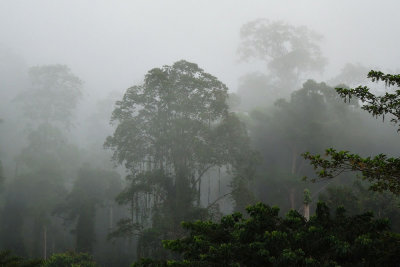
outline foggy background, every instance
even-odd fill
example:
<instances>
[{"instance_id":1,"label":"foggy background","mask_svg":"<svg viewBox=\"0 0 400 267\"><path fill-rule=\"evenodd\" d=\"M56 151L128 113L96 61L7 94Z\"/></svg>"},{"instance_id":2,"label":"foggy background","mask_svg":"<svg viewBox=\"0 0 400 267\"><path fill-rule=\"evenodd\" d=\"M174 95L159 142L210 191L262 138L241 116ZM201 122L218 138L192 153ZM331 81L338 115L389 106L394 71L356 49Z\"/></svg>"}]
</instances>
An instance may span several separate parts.
<instances>
[{"instance_id":1,"label":"foggy background","mask_svg":"<svg viewBox=\"0 0 400 267\"><path fill-rule=\"evenodd\" d=\"M249 69L257 68L256 64L238 64L236 55L239 39L239 29L244 23L259 18L267 18L271 20L279 20L295 25L304 25L324 36L321 47L324 56L328 58L328 65L323 77L332 77L348 62L360 63L366 66L383 67L391 69L398 69L399 49L399 41L393 28L400 24L398 13L399 6L397 1L229 1L84 1L9 1L1 0L0 5L0 43L9 48L22 57L27 66L59 63L68 65L85 83L85 95L90 98L107 95L108 91L124 89L140 81L147 70L183 59L194 62L226 83L231 90L236 91L238 78Z\"/></svg>"},{"instance_id":2,"label":"foggy background","mask_svg":"<svg viewBox=\"0 0 400 267\"><path fill-rule=\"evenodd\" d=\"M42 179L32 170L37 166L20 167L18 162L34 142L28 138L39 122L29 121L17 97L32 89L28 75L30 67L60 64L65 65L83 82L81 88L82 96L72 110L71 125L68 129L55 123L54 128L59 127L63 146L60 168L64 193L53 199L63 204L68 198L75 188L96 184L100 190L107 189L95 206L94 221L96 236L92 253L103 266L123 266L136 259L137 239L124 238L115 244L107 241L107 237L119 219L127 217L129 207L116 205L115 198L129 182L124 179L129 172L111 161L112 152L103 148L106 137L112 135L115 127L108 124L115 104L129 87L140 84L150 69L172 64L183 59L194 63L227 85L230 93L236 93L243 103L229 106L246 126L251 146L260 152L262 159L251 188L258 201L280 206L284 211L301 206L303 189L309 186L316 201L319 192L326 189L325 184L305 185L300 179L303 171L312 173L300 154L306 151L321 153L329 146L370 155L382 153L397 157L400 146L395 125L375 119L357 107L348 105L328 97L329 88L323 82L331 86L348 82L353 86L366 83L383 90L388 88L365 81L369 69L399 74L400 44L397 29L400 24L399 1L260 1L208 0L120 1L78 0L72 1L40 0L34 1L0 0L0 120L0 173L4 173L5 194L0 189L0 249L6 248L1 239L8 232L4 225L15 225L14 221L24 221L18 226L23 236L25 249L20 255L32 257L42 256L40 249L42 237L32 233L32 226L38 218L52 218L54 228L49 230L49 236L54 236L53 248L47 249L53 253L75 248L74 237L70 232L75 222L65 226L65 222L54 216L52 204L48 204L50 197L43 199L43 214L9 212L20 197L29 205L41 197L39 191L53 192L39 186L35 179ZM260 18L282 22L296 27L305 26L323 37L318 44L327 63L323 69L303 72L296 88L284 87L279 80L274 86L269 77L255 74L274 75L267 67L268 62L257 59L241 61L237 52L241 43L240 32L243 25ZM215 167L206 172L199 190L198 206L205 207L229 192L232 177L224 166ZM352 180L337 179L335 185L345 185L358 194L362 208L383 209L382 216L389 214L394 221L400 222L397 197L390 196L370 204L371 192L352 186ZM220 198L216 214L229 213L234 209L232 198ZM92 178L90 185L73 185L85 176ZM340 73L349 62L356 70L346 78L346 71ZM287 98L278 105L273 104L281 96ZM54 174L44 178L50 181L59 175ZM288 95L296 90L297 100ZM325 198L335 196L335 188ZM37 161L43 160L41 154L36 154ZM283 91L282 95L274 94L276 89ZM10 213L14 216L9 221L5 219ZM298 195L290 195L294 187ZM358 207L353 207L352 212L359 212ZM97 184L97 176L104 180ZM114 179L110 186L108 178ZM304 85L308 79L315 79ZM229 100L234 102L235 94Z\"/></svg>"}]
</instances>

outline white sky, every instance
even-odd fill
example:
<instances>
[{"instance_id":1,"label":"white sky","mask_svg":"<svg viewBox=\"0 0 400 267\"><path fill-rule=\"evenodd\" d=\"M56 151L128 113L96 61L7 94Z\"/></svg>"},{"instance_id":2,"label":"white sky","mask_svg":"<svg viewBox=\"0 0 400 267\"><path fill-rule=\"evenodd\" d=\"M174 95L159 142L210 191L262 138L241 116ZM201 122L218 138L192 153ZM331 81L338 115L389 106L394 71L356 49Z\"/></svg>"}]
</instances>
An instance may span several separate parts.
<instances>
[{"instance_id":1,"label":"white sky","mask_svg":"<svg viewBox=\"0 0 400 267\"><path fill-rule=\"evenodd\" d=\"M344 64L349 62L384 68L398 69L400 57L400 42L398 29L400 25L400 1L332 0L263 1L205 0L116 1L82 0L0 0L0 43L11 48L23 57L29 66L60 63L69 65L73 72L84 80L88 95L106 96L106 91L116 90L121 91L141 81L144 75L149 69L167 64L183 59L197 63L206 71L216 76L235 92L239 77L254 67L250 64L238 63L236 53L239 42L239 32L241 25L249 21L263 17L273 20L282 20L295 25L305 25L325 36L322 46L323 51L329 62L325 77L327 78L337 73Z\"/></svg>"}]
</instances>

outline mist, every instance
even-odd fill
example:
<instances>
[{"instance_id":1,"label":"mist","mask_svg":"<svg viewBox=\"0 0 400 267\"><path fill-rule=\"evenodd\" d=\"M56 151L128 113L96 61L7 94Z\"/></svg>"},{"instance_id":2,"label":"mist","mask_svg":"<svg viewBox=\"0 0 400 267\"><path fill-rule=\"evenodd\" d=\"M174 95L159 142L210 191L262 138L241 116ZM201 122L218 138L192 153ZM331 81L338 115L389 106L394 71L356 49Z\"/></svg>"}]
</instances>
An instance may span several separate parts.
<instances>
[{"instance_id":1,"label":"mist","mask_svg":"<svg viewBox=\"0 0 400 267\"><path fill-rule=\"evenodd\" d=\"M160 240L180 238L186 233L179 228L181 221L219 221L223 216L236 212L246 213L246 206L259 202L280 207L280 214L295 210L305 216L304 190L311 192L311 217L320 199L333 210L343 205L351 215L372 211L377 219L389 218L393 232L400 231L399 194L390 189L368 190L374 180L359 179L362 172L344 174L334 178L320 180L303 153L324 154L325 149L334 148L366 157L382 154L396 158L400 149L396 113L376 113L364 111L359 96L346 103L336 92L334 87L353 88L366 84L377 95L395 91L399 84L376 83L367 78L370 69L390 74L399 74L400 40L395 33L400 22L398 1L193 1L61 1L40 0L36 1L4 0L0 2L0 251L8 250L22 258L49 259L63 253L104 266L127 266L143 257L162 259L181 257L164 249Z\"/></svg>"}]
</instances>

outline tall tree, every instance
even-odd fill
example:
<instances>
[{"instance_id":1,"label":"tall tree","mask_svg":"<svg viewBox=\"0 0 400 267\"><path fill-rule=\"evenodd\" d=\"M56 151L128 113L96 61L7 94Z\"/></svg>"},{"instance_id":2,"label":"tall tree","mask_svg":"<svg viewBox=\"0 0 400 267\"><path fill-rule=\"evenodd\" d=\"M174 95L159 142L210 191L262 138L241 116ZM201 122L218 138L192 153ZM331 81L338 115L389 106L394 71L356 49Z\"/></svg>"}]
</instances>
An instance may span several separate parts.
<instances>
[{"instance_id":1,"label":"tall tree","mask_svg":"<svg viewBox=\"0 0 400 267\"><path fill-rule=\"evenodd\" d=\"M141 231L145 225L152 226L156 231L148 232L147 238L141 240L150 242L150 236L162 237L175 236L180 232L179 223L183 220L190 220L201 217L199 198L202 178L207 171L216 166L231 165L239 172L244 169L237 166L239 156L247 148L248 140L244 127L234 115L229 113L227 103L227 87L215 77L205 72L195 64L182 60L171 65L150 70L145 77L143 84L131 87L126 92L122 100L117 102L111 120L118 125L113 136L108 137L104 145L114 151L113 159L127 168L130 173L127 177L130 185L117 197L120 204L130 204L131 217L120 223L120 230L131 233Z\"/></svg>"},{"instance_id":2,"label":"tall tree","mask_svg":"<svg viewBox=\"0 0 400 267\"><path fill-rule=\"evenodd\" d=\"M267 67L272 79L280 85L279 87L287 92L294 90L303 74L316 71L321 72L327 60L322 56L319 43L322 37L318 34L310 30L306 26L297 27L282 22L270 21L266 19L258 19L244 24L240 30L241 43L238 51L242 60L257 59L263 61Z\"/></svg>"},{"instance_id":3,"label":"tall tree","mask_svg":"<svg viewBox=\"0 0 400 267\"><path fill-rule=\"evenodd\" d=\"M61 129L68 129L72 124L72 115L81 94L81 88L82 82L64 65L35 66L29 70L30 86L15 98L20 104L26 118L30 124L28 131L28 140L27 144L16 158L17 164L15 172L15 179L10 183L10 187L16 190L8 190L2 214L5 220L1 238L8 235L7 225L11 225L17 233L21 232L24 224L31 223L33 227L29 230L36 245L30 246L29 253L35 256L47 257L47 240L57 233L53 228L51 213L53 209L64 196L66 180L62 178L72 178L71 170L79 161L76 148L68 143ZM5 217L15 206L23 211L12 218ZM20 222L14 225L12 220Z\"/></svg>"},{"instance_id":4,"label":"tall tree","mask_svg":"<svg viewBox=\"0 0 400 267\"><path fill-rule=\"evenodd\" d=\"M303 84L302 88L293 92L288 100L280 99L275 102L275 106L263 109L258 109L250 113L247 119L248 127L253 146L259 150L263 159L257 175L255 191L258 199L271 204L278 205L285 210L290 208L295 209L299 207L302 200L302 193L305 186L299 179L307 172L307 165L300 155L305 150L318 151L327 145L338 142L339 137L350 124L350 118L358 118L358 114L340 100L330 87L324 84L309 80ZM317 188L310 188L312 192Z\"/></svg>"},{"instance_id":5,"label":"tall tree","mask_svg":"<svg viewBox=\"0 0 400 267\"><path fill-rule=\"evenodd\" d=\"M24 91L17 97L17 101L22 102L22 107L26 117L39 124L46 123L56 124L57 123L67 127L71 126L72 113L76 106L81 95L82 81L75 75L71 71L66 65L45 65L30 68L29 73L30 87Z\"/></svg>"}]
</instances>

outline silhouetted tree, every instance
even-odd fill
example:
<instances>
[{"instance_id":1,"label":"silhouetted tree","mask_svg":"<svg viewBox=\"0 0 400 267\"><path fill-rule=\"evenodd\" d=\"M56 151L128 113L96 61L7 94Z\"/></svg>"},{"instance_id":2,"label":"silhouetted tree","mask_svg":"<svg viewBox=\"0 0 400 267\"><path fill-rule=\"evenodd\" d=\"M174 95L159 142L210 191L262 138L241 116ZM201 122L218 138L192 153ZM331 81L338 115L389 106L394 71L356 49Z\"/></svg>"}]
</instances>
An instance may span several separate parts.
<instances>
[{"instance_id":1,"label":"silhouetted tree","mask_svg":"<svg viewBox=\"0 0 400 267\"><path fill-rule=\"evenodd\" d=\"M257 59L263 61L266 65L268 69L268 84L278 86L279 90L286 93L278 93L280 98L286 95L295 89L303 75L315 71L322 72L327 60L321 55L321 51L318 43L322 38L320 35L310 30L306 26L297 27L281 22L276 22L265 19L258 19L244 24L240 32L241 42L238 51L242 60Z\"/></svg>"},{"instance_id":2,"label":"silhouetted tree","mask_svg":"<svg viewBox=\"0 0 400 267\"><path fill-rule=\"evenodd\" d=\"M309 80L299 89L293 92L288 100L280 99L275 102L275 106L257 109L250 113L246 120L253 146L260 152L262 159L255 181L254 191L259 200L272 204L278 204L284 210L301 208L303 189L308 186L301 182L301 178L308 171L306 162L301 157L301 153L308 150L317 151L333 142L338 143L337 139L342 139L342 134L345 133L347 142L353 142L352 134L346 133L345 128L353 125L351 118L359 119L358 114L353 111L351 107L342 102L328 85ZM311 192L318 188L312 187Z\"/></svg>"},{"instance_id":3,"label":"silhouetted tree","mask_svg":"<svg viewBox=\"0 0 400 267\"><path fill-rule=\"evenodd\" d=\"M7 190L2 213L3 222L1 239L6 238L9 234L10 227L14 230L17 236L22 233L24 225L31 225L27 231L35 246L24 241L29 238L16 237L18 244L17 252L22 255L26 252L37 257L42 256L46 259L48 250L47 241L58 232L53 228L53 220L51 213L54 208L63 198L66 192L65 188L66 178L72 179L71 171L79 162L78 152L77 148L69 144L61 129L68 129L72 124L72 114L80 96L82 82L64 65L50 65L46 66L39 66L31 68L29 72L29 87L17 96L16 101L20 104L26 118L31 125L27 128L28 142L16 158L15 179L11 181ZM19 208L21 212L7 216L14 208Z\"/></svg>"},{"instance_id":4,"label":"silhouetted tree","mask_svg":"<svg viewBox=\"0 0 400 267\"><path fill-rule=\"evenodd\" d=\"M19 95L16 100L22 103L22 108L26 117L39 124L45 123L49 123L54 125L58 123L67 127L71 126L72 113L76 107L78 101L81 95L82 82L78 77L74 75L66 65L46 65L29 68L29 75L30 87Z\"/></svg>"},{"instance_id":5,"label":"silhouetted tree","mask_svg":"<svg viewBox=\"0 0 400 267\"><path fill-rule=\"evenodd\" d=\"M159 238L174 237L180 234L179 223L183 220L190 220L204 216L206 211L200 208L200 183L205 173L213 167L225 165L231 165L237 181L246 179L240 173L245 170L245 164L251 159L252 153L248 147L249 140L243 124L227 109L227 87L215 77L205 72L195 64L182 60L171 65L150 70L145 77L143 84L131 87L126 92L122 100L117 102L111 120L118 125L113 136L108 137L104 146L114 150L114 161L125 166L131 172L127 177L129 185L116 199L122 204L129 204L131 216L119 223L119 234L143 233L140 244L144 246L155 237L155 244L159 243ZM237 182L232 190L238 190L246 184ZM151 230L142 231L147 226L152 226Z\"/></svg>"}]
</instances>

